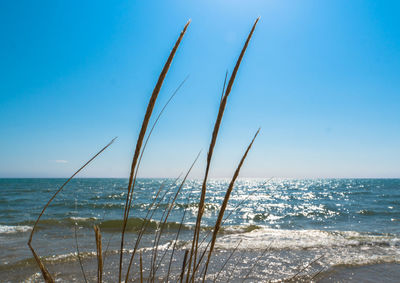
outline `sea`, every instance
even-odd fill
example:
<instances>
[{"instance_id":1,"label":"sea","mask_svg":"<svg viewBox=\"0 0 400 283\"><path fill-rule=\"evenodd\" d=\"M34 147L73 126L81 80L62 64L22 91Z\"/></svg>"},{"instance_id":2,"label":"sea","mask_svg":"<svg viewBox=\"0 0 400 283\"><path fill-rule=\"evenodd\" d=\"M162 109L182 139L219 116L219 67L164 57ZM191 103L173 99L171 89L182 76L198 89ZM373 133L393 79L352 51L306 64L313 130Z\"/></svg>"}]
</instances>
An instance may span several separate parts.
<instances>
[{"instance_id":1,"label":"sea","mask_svg":"<svg viewBox=\"0 0 400 283\"><path fill-rule=\"evenodd\" d=\"M400 179L240 179L235 183L216 242L206 277L206 282L375 282L400 282ZM33 237L32 246L58 282L92 282L97 280L96 242L93 226L97 224L101 231L104 271L103 282L116 282L118 277L119 255L123 214L127 191L128 179L77 178L71 181L52 202L41 219ZM136 181L124 245L123 275L125 273L141 227L146 227L133 262L128 282L139 282L139 253L143 255L143 280L178 282L180 278L185 252L191 248L201 189L201 180L164 179L144 178ZM65 181L65 179L0 179L0 282L43 282L40 271L27 244L31 230L44 205ZM200 239L199 256L207 249L230 179L213 179L207 182L207 191ZM200 266L198 271L199 277L204 269ZM153 247L158 241L157 250ZM161 231L159 243L157 238ZM150 215L152 220L147 222Z\"/></svg>"}]
</instances>

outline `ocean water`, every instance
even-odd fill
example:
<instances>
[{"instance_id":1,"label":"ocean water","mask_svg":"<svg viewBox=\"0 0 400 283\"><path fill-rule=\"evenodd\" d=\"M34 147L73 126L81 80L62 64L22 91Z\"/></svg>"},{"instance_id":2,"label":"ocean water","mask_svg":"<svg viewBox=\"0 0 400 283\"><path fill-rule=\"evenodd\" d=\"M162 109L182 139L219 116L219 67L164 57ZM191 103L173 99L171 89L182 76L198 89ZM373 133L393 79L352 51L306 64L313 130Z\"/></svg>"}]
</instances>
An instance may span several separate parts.
<instances>
[{"instance_id":1,"label":"ocean water","mask_svg":"<svg viewBox=\"0 0 400 283\"><path fill-rule=\"evenodd\" d=\"M395 269L399 267L400 259L400 179L239 179L232 193L223 226L218 238L215 252L207 279L221 281L248 280L252 281L289 279L295 275L298 280L326 280L333 271L345 267L359 267L385 264ZM62 282L81 281L82 277L76 253L76 238L83 258L83 263L89 278L96 275L95 245L93 224L99 224L103 237L103 249L107 251L105 279L112 282L117 274L118 250L127 183L127 179L75 179L70 182L49 207L42 219L33 240L33 245L49 266L50 271ZM38 269L26 244L32 226L45 203L65 180L61 179L0 179L0 273L4 282L32 281L39 280ZM183 186L169 217L158 249L160 261L157 278L161 280L166 273L173 244L183 216L185 216L172 265L171 279L178 279L184 251L189 247L197 212L201 180L188 180ZM159 221L181 182L170 179L139 179L136 184L128 229L126 245L127 253L133 248L139 228L159 188L163 188L159 196L165 196L156 210L141 243L141 248L145 263L150 261L155 233L159 227ZM215 223L229 180L217 179L208 181L206 203L202 226L202 235L207 243L211 229ZM133 273L132 278L137 280L137 274Z\"/></svg>"}]
</instances>

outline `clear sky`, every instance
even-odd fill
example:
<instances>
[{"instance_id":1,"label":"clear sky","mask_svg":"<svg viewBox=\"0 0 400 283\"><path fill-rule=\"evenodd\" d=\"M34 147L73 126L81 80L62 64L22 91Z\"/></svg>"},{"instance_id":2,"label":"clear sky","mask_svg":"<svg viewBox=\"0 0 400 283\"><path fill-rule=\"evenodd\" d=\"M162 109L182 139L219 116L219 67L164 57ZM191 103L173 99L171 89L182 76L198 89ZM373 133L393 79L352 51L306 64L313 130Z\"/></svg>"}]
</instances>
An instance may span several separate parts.
<instances>
[{"instance_id":1,"label":"clear sky","mask_svg":"<svg viewBox=\"0 0 400 283\"><path fill-rule=\"evenodd\" d=\"M400 2L356 0L254 1L220 0L198 1L50 1L1 1L0 6L0 177L67 177L113 137L118 136L117 142L82 173L80 177L127 177L136 139L149 97L163 65L179 33L189 18L192 22L171 66L155 108L156 115L172 92L186 76L191 75L163 116L148 146L139 175L145 177L175 177L188 168L200 149L204 151L193 173L192 177L201 177L204 171L206 154L218 108L225 72L232 69L252 24L257 17L261 18L240 69L227 105L211 169L213 177L230 177L246 147L258 127L262 128L242 171L242 177L400 177Z\"/></svg>"}]
</instances>

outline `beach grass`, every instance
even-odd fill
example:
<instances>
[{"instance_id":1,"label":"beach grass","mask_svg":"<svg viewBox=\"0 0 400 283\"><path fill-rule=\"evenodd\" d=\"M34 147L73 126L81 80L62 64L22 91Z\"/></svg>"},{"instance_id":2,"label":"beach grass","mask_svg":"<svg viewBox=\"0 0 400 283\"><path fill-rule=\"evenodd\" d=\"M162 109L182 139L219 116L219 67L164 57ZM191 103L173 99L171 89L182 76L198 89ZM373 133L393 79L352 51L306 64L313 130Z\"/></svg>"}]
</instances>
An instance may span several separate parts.
<instances>
[{"instance_id":1,"label":"beach grass","mask_svg":"<svg viewBox=\"0 0 400 283\"><path fill-rule=\"evenodd\" d=\"M132 280L131 273L132 264L136 253L139 252L139 263L138 278L141 283L145 280L149 282L159 281L157 273L161 264L166 258L167 253L165 250L160 256L159 249L160 241L168 220L179 194L200 154L200 151L187 171L176 192L167 199L168 204L164 209L157 228L154 233L153 245L151 251L151 260L144 263L148 265L149 274L145 276L144 271L143 253L139 248L142 237L153 218L155 211L160 209L159 205L165 198L172 185L161 195L165 184L161 184L157 191L152 203L147 210L146 216L138 232L133 251L128 253L129 257L129 262L124 271L123 261L125 252L126 231L132 205L135 186L139 167L148 141L161 115L178 90L187 79L183 81L164 106L156 119L147 136L146 135L150 119L165 78L181 42L190 24L190 19L184 27L173 47L162 70L149 100L136 144L131 166L121 227L121 238L119 248L119 263L115 282L128 282ZM245 151L237 167L226 191L225 196L218 213L218 217L211 231L199 242L204 210L206 203L207 183L214 150L217 140L228 98L231 92L240 65L259 19L258 17L254 23L240 53L235 66L227 84L228 72L226 74L217 117L215 122L207 155L207 160L205 172L201 187L201 191L191 247L185 250L182 260L182 267L178 278L179 282L192 282L205 281L210 262L221 226L225 222L224 215L234 186L244 162L260 130L257 131ZM79 169L56 191L43 208L33 227L28 241L28 245L37 263L45 282L55 282L55 277L49 271L33 247L32 242L38 223L48 207L61 190L62 191L69 182L75 176L113 143L114 139L97 153ZM95 224L94 229L96 246L97 268L97 281L102 283L105 259L108 248L103 252L101 229ZM164 281L168 282L171 275L171 265L176 254L177 242L185 220L186 208L178 228L173 244L171 255L167 258L168 270L166 274L161 275ZM77 235L75 231L76 248L83 279L87 283L87 277L81 259ZM231 253L214 279L215 282L226 264L238 248L240 242ZM202 243L207 240L206 248L202 250ZM173 184L177 183L180 177L178 177ZM208 238L212 230L211 239Z\"/></svg>"}]
</instances>

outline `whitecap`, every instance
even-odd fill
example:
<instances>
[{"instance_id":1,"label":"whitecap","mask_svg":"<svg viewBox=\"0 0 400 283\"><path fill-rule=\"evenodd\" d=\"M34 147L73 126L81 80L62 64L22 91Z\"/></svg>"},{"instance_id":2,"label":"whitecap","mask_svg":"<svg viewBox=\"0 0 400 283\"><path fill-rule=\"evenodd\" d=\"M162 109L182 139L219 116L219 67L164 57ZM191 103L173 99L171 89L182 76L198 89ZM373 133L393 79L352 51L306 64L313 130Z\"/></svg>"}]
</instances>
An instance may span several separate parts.
<instances>
[{"instance_id":1,"label":"whitecap","mask_svg":"<svg viewBox=\"0 0 400 283\"><path fill-rule=\"evenodd\" d=\"M32 228L33 227L23 225L19 226L12 226L4 225L0 225L0 234L4 234L21 233L26 232L31 230Z\"/></svg>"}]
</instances>

